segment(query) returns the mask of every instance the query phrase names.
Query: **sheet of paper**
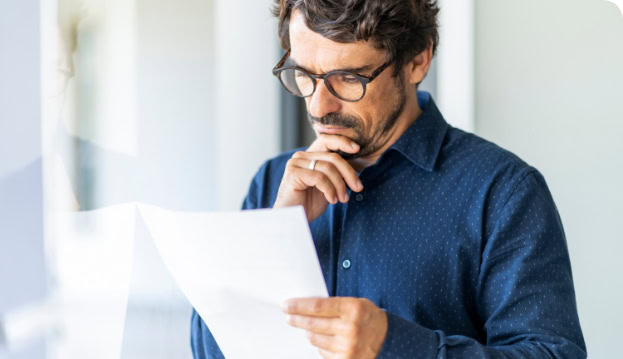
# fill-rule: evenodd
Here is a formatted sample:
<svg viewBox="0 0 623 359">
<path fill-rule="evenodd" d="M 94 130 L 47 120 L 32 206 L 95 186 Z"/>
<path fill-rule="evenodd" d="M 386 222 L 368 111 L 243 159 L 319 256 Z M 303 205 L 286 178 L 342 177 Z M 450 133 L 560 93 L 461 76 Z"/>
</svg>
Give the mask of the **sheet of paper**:
<svg viewBox="0 0 623 359">
<path fill-rule="evenodd" d="M 122 347 L 123 332 L 130 285 L 135 231 L 136 206 L 132 203 L 91 211 L 79 212 L 65 212 L 57 211 L 49 213 L 49 228 L 52 256 L 55 260 L 51 265 L 55 268 L 56 293 L 54 300 L 59 321 L 58 334 L 50 343 L 50 357 L 55 358 L 119 358 Z"/>
<path fill-rule="evenodd" d="M 231 359 L 264 358 L 320 358 L 318 350 L 311 345 L 305 336 L 304 331 L 288 325 L 279 305 L 288 298 L 301 297 L 327 297 L 327 291 L 304 211 L 301 207 L 272 210 L 258 210 L 237 212 L 187 213 L 169 211 L 151 206 L 139 205 L 139 210 L 169 270 L 181 289 L 207 324 L 226 358 Z"/>
</svg>

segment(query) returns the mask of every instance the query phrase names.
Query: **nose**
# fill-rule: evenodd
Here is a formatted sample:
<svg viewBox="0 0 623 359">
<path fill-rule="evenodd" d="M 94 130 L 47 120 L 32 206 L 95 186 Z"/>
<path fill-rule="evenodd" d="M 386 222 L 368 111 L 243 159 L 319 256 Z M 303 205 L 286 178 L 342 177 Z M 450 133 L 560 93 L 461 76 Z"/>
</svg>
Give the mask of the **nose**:
<svg viewBox="0 0 623 359">
<path fill-rule="evenodd" d="M 324 81 L 320 80 L 317 83 L 316 89 L 312 96 L 306 98 L 307 102 L 308 111 L 313 117 L 320 118 L 330 113 L 339 112 L 341 108 L 341 101 L 331 93 L 325 85 Z"/>
</svg>

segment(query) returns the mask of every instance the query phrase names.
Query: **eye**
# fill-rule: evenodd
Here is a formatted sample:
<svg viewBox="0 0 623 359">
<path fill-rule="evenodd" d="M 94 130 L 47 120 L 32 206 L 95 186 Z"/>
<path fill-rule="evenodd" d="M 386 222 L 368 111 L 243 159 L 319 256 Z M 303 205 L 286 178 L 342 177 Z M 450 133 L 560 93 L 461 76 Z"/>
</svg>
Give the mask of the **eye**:
<svg viewBox="0 0 623 359">
<path fill-rule="evenodd" d="M 342 74 L 341 76 L 340 74 L 340 81 L 348 84 L 352 84 L 357 82 L 359 81 L 355 76 L 346 74 Z"/>
</svg>

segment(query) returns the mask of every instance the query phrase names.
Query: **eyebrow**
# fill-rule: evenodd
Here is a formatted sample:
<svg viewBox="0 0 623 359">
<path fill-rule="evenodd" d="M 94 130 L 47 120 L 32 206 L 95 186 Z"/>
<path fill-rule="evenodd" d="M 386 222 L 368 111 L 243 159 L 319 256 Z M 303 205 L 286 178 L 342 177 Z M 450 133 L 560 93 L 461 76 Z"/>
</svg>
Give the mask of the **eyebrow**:
<svg viewBox="0 0 623 359">
<path fill-rule="evenodd" d="M 343 71 L 350 72 L 358 74 L 364 72 L 366 72 L 372 70 L 373 66 L 371 65 L 364 65 L 366 66 L 356 67 L 344 68 L 332 70 L 333 71 Z M 290 57 L 289 61 L 290 61 L 293 66 L 301 68 L 310 73 L 315 74 L 314 72 L 297 63 L 295 60 Z"/>
</svg>

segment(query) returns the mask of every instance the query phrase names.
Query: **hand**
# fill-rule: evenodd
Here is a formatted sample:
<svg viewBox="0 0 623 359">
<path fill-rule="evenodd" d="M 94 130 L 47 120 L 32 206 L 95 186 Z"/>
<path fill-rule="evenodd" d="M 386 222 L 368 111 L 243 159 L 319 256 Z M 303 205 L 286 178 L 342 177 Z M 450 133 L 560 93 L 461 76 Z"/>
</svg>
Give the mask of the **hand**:
<svg viewBox="0 0 623 359">
<path fill-rule="evenodd" d="M 363 190 L 363 186 L 356 172 L 349 163 L 336 153 L 329 152 L 340 150 L 347 153 L 355 153 L 359 152 L 359 146 L 349 139 L 343 136 L 321 134 L 307 150 L 296 152 L 288 162 L 273 208 L 303 205 L 309 222 L 313 221 L 327 209 L 329 203 L 335 204 L 339 201 L 345 204 L 349 199 L 346 186 L 356 192 Z M 312 159 L 317 161 L 314 170 L 308 169 Z"/>
<path fill-rule="evenodd" d="M 366 298 L 332 297 L 330 298 L 310 298 L 290 299 L 283 304 L 283 311 L 288 314 L 287 320 L 290 325 L 306 330 L 310 342 L 318 348 L 323 358 L 355 358 L 359 359 L 376 358 L 382 347 L 387 331 L 388 326 L 386 313 Z"/>
</svg>

